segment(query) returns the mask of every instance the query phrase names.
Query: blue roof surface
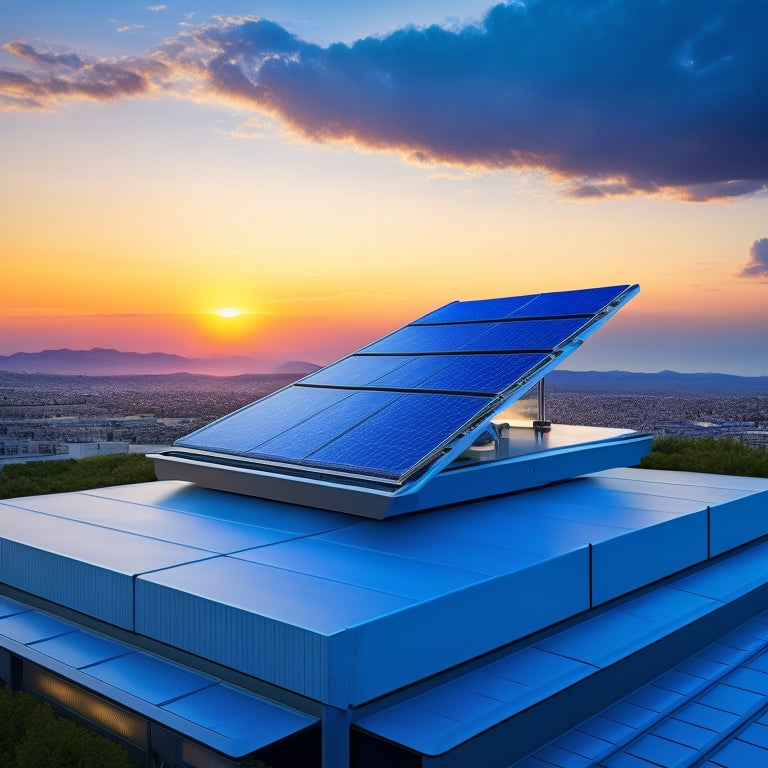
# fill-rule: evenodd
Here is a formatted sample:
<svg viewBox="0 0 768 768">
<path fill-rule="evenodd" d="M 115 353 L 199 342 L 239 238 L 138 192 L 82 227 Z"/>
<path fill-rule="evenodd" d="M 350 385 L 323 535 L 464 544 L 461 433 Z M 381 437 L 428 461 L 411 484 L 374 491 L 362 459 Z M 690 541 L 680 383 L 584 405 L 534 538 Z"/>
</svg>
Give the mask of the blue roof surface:
<svg viewBox="0 0 768 768">
<path fill-rule="evenodd" d="M 581 765 L 613 747 L 610 765 L 684 759 L 711 731 L 724 734 L 723 759 L 736 761 L 753 748 L 766 724 L 758 711 L 768 664 L 753 652 L 748 666 L 741 663 L 757 629 L 732 634 L 683 661 L 674 654 L 732 622 L 768 591 L 768 545 L 750 543 L 768 535 L 768 480 L 612 468 L 530 490 L 379 521 L 211 490 L 174 480 L 74 493 L 16 499 L 0 503 L 0 582 L 64 609 L 71 609 L 155 643 L 202 658 L 308 702 L 360 714 L 351 716 L 355 732 L 450 765 L 501 749 L 514 729 L 538 738 L 541 727 L 527 713 L 552 711 L 547 721 L 571 729 L 528 757 L 530 764 Z M 69 621 L 0 596 L 0 646 L 229 755 L 246 754 L 316 723 L 314 718 Z M 560 702 L 581 690 L 600 706 L 586 727 L 571 728 L 590 714 L 576 706 L 577 721 Z M 631 695 L 621 687 L 656 664 L 669 675 Z M 695 680 L 736 669 L 746 668 L 705 691 Z M 713 751 L 722 741 L 703 741 Z"/>
<path fill-rule="evenodd" d="M 0 509 L 0 578 L 7 584 L 334 706 L 359 705 L 695 565 L 759 530 L 768 534 L 768 520 L 758 512 L 768 496 L 768 482 L 739 484 L 725 478 L 691 486 L 688 476 L 662 475 L 641 470 L 607 470 L 554 486 L 378 521 L 223 493 L 173 481 L 7 501 Z M 649 617 L 627 614 L 621 621 L 640 627 Z M 727 530 L 718 528 L 718 520 L 727 515 Z M 456 626 L 456 615 L 472 616 Z M 394 637 L 410 637 L 405 648 Z M 72 528 L 72 536 L 51 534 Z"/>
</svg>

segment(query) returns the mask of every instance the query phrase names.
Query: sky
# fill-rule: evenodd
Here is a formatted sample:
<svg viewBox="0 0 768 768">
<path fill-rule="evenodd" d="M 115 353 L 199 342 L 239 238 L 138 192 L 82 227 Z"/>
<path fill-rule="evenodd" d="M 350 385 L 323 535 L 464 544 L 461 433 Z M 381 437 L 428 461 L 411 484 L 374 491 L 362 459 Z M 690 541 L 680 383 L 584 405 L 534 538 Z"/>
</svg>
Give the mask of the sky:
<svg viewBox="0 0 768 768">
<path fill-rule="evenodd" d="M 761 0 L 525 0 L 494 5 L 476 0 L 395 0 L 378 4 L 336 0 L 175 0 L 165 3 L 27 0 L 0 6 L 0 354 L 100 347 L 204 357 L 237 355 L 328 363 L 449 301 L 636 283 L 642 291 L 562 366 L 578 370 L 684 371 L 768 375 L 768 6 Z"/>
</svg>

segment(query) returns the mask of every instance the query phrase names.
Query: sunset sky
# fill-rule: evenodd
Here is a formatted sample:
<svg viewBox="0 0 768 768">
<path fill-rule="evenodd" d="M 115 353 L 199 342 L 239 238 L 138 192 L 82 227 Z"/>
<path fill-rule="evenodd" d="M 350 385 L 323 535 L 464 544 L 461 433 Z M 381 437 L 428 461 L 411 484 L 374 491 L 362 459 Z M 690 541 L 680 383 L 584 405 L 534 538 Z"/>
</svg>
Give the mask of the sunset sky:
<svg viewBox="0 0 768 768">
<path fill-rule="evenodd" d="M 765 0 L 524 0 L 494 6 L 477 0 L 399 0 L 369 4 L 350 0 L 170 0 L 166 3 L 27 0 L 0 6 L 0 354 L 98 347 L 202 357 L 236 354 L 327 363 L 448 301 L 637 282 L 642 292 L 563 366 L 572 369 L 676 370 L 768 375 L 768 9 Z"/>
</svg>

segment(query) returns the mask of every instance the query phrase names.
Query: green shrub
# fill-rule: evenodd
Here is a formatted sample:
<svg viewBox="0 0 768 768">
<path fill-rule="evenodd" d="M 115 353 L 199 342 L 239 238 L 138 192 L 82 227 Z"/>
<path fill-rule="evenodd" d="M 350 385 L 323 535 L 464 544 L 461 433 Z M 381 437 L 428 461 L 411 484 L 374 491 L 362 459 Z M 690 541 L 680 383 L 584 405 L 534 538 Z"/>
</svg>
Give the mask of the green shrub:
<svg viewBox="0 0 768 768">
<path fill-rule="evenodd" d="M 0 767 L 9 768 L 138 768 L 138 764 L 124 748 L 70 720 L 56 715 L 49 704 L 39 701 L 29 694 L 2 689 L 0 693 Z"/>
<path fill-rule="evenodd" d="M 82 490 L 118 485 L 152 481 L 156 479 L 153 462 L 142 454 L 113 454 L 76 460 L 70 459 L 5 465 L 0 471 L 0 499 Z"/>
<path fill-rule="evenodd" d="M 646 469 L 659 469 L 760 477 L 768 477 L 768 453 L 763 448 L 748 445 L 730 438 L 702 438 L 694 439 L 674 437 L 664 437 L 654 440 L 651 453 L 642 459 L 640 466 Z"/>
</svg>

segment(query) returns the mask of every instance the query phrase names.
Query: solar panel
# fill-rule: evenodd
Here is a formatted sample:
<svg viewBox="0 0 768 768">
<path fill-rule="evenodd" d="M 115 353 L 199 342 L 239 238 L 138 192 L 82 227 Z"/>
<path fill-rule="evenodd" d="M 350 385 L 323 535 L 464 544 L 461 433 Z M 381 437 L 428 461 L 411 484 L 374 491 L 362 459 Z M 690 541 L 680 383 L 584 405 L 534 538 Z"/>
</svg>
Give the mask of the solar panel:
<svg viewBox="0 0 768 768">
<path fill-rule="evenodd" d="M 422 317 L 345 358 L 175 442 L 176 447 L 224 457 L 230 456 L 289 475 L 312 476 L 342 482 L 382 482 L 400 485 L 424 472 L 453 460 L 489 423 L 491 418 L 529 388 L 639 290 L 636 286 L 615 286 L 476 301 L 453 302 Z"/>
</svg>

